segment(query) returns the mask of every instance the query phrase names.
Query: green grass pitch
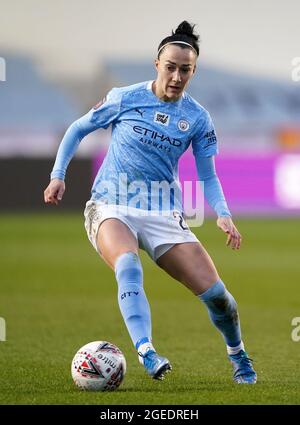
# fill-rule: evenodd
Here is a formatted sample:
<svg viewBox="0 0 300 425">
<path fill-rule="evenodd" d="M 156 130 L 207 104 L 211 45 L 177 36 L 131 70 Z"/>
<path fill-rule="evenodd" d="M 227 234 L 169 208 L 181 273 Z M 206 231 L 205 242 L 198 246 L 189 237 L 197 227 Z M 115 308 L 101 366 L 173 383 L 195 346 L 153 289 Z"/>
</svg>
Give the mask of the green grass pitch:
<svg viewBox="0 0 300 425">
<path fill-rule="evenodd" d="M 222 278 L 238 302 L 244 341 L 250 356 L 254 359 L 259 383 L 254 386 L 242 386 L 232 383 L 231 366 L 227 359 L 223 339 L 210 322 L 205 308 L 199 300 L 161 270 L 143 253 L 142 258 L 145 280 L 145 287 L 151 306 L 153 322 L 153 341 L 159 353 L 168 357 L 174 369 L 164 382 L 151 380 L 140 365 L 122 320 L 116 298 L 117 288 L 113 274 L 99 258 L 87 239 L 80 214 L 59 214 L 52 212 L 37 214 L 1 214 L 0 219 L 1 250 L 0 261 L 1 279 L 0 316 L 6 320 L 6 341 L 0 342 L 0 404 L 196 404 L 300 404 L 300 375 L 299 360 L 300 344 L 291 340 L 292 318 L 300 316 L 299 279 L 300 273 L 299 220 L 235 220 L 244 238 L 243 247 L 238 253 L 225 246 L 225 236 L 216 226 L 214 221 L 207 221 L 195 232 L 211 254 Z M 92 340 L 107 340 L 119 346 L 127 359 L 127 373 L 120 389 L 111 393 L 91 393 L 79 391 L 73 384 L 70 373 L 71 359 L 79 347 Z"/>
</svg>

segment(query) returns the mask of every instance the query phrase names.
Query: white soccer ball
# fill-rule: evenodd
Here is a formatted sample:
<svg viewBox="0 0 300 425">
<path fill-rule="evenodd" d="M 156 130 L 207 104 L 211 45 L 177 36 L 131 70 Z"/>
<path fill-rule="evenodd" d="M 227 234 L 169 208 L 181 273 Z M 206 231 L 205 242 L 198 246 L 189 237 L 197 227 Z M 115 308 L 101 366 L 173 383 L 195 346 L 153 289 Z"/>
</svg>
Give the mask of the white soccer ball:
<svg viewBox="0 0 300 425">
<path fill-rule="evenodd" d="M 118 347 L 106 341 L 95 341 L 87 344 L 80 348 L 73 358 L 71 366 L 71 371 L 74 382 L 80 389 L 92 391 L 112 391 L 119 387 L 123 379 L 126 372 L 126 361 L 124 355 Z"/>
</svg>

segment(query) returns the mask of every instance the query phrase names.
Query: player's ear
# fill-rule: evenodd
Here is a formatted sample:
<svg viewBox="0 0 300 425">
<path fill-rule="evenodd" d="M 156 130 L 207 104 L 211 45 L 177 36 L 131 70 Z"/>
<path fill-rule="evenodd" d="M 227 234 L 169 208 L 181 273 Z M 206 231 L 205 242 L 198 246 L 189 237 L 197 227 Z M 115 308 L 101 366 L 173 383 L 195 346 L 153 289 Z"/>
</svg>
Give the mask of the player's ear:
<svg viewBox="0 0 300 425">
<path fill-rule="evenodd" d="M 195 63 L 193 70 L 193 75 L 195 73 L 196 69 L 196 65 Z"/>
<path fill-rule="evenodd" d="M 159 61 L 160 63 L 159 59 L 156 58 L 155 61 L 155 67 L 158 72 L 159 65 Z"/>
</svg>

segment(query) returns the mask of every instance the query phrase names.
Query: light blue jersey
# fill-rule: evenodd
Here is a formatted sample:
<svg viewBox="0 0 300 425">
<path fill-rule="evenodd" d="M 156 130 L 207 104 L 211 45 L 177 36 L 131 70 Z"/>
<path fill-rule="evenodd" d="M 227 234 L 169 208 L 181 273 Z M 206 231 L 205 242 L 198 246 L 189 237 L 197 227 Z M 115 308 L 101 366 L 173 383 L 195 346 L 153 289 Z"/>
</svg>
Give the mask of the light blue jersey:
<svg viewBox="0 0 300 425">
<path fill-rule="evenodd" d="M 64 178 L 67 166 L 82 138 L 87 134 L 99 128 L 108 128 L 111 124 L 112 128 L 111 142 L 108 151 L 95 179 L 92 189 L 92 200 L 100 200 L 109 204 L 129 205 L 133 207 L 149 210 L 168 209 L 172 208 L 182 211 L 181 190 L 178 177 L 178 160 L 191 143 L 198 168 L 199 161 L 206 158 L 212 158 L 218 151 L 215 129 L 209 114 L 202 106 L 185 92 L 177 102 L 163 102 L 152 92 L 152 80 L 122 88 L 114 88 L 108 93 L 107 97 L 84 116 L 70 126 L 60 146 L 51 178 Z M 170 202 L 163 202 L 161 190 L 155 190 L 162 182 L 166 182 L 166 187 L 170 187 Z M 221 195 L 222 207 L 226 214 L 226 204 L 223 192 Z M 215 199 L 220 202 L 220 195 Z"/>
</svg>

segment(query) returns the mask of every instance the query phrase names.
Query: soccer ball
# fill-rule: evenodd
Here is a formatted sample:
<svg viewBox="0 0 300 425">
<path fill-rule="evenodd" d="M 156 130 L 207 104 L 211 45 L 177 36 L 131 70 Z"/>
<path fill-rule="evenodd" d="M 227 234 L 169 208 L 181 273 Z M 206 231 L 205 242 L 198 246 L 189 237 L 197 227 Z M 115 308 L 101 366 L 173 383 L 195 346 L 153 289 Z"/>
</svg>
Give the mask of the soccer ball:
<svg viewBox="0 0 300 425">
<path fill-rule="evenodd" d="M 119 387 L 123 379 L 126 372 L 126 361 L 124 355 L 118 347 L 106 341 L 95 341 L 87 344 L 80 348 L 73 358 L 71 366 L 71 373 L 75 384 L 82 390 L 97 391 L 112 391 Z"/>
</svg>

